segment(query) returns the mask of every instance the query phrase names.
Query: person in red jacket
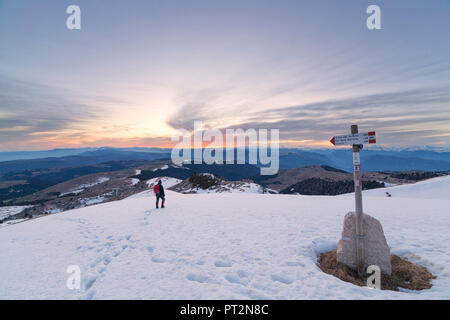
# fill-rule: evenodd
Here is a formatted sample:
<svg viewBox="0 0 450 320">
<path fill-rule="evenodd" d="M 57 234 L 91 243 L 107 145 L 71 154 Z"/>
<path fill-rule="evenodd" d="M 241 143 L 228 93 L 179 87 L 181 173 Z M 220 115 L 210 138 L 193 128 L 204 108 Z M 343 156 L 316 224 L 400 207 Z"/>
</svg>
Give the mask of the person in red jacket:
<svg viewBox="0 0 450 320">
<path fill-rule="evenodd" d="M 160 179 L 157 184 L 153 187 L 154 192 L 156 196 L 156 208 L 159 208 L 159 199 L 161 199 L 161 208 L 164 208 L 165 200 L 165 196 L 164 187 L 162 186 L 162 182 Z"/>
</svg>

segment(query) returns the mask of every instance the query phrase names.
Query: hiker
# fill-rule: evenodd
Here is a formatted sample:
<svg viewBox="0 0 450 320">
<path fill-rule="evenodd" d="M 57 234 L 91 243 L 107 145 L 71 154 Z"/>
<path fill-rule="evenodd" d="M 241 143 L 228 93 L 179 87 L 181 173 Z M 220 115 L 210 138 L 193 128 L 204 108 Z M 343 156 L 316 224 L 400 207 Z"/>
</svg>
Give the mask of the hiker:
<svg viewBox="0 0 450 320">
<path fill-rule="evenodd" d="M 158 208 L 159 200 L 161 197 L 161 208 L 164 208 L 165 199 L 165 195 L 164 188 L 162 185 L 162 181 L 160 179 L 157 184 L 153 187 L 154 192 L 156 196 L 156 208 Z"/>
</svg>

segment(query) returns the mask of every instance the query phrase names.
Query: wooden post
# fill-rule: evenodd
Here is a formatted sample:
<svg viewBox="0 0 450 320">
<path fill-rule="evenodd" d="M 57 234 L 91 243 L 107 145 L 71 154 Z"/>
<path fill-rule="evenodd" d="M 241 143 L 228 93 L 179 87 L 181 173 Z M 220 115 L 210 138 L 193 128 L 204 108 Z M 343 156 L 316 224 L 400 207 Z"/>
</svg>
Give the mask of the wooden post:
<svg viewBox="0 0 450 320">
<path fill-rule="evenodd" d="M 354 175 L 355 197 L 356 226 L 356 241 L 357 249 L 358 269 L 358 273 L 361 277 L 364 272 L 364 240 L 363 219 L 362 196 L 362 187 L 360 159 L 360 150 L 362 147 L 362 145 L 353 145 L 353 155 Z M 351 125 L 351 134 L 358 134 L 358 125 Z"/>
</svg>

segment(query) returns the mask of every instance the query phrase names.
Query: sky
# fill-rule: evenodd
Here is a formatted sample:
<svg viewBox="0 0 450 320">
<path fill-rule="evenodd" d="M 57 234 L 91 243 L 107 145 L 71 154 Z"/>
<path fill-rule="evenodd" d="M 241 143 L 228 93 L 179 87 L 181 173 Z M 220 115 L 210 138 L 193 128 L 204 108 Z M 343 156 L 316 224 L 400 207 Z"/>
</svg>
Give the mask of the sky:
<svg viewBox="0 0 450 320">
<path fill-rule="evenodd" d="M 417 1 L 353 0 L 316 1 L 288 0 L 124 0 L 0 0 L 0 151 L 104 146 L 127 147 L 171 147 L 171 137 L 177 128 L 192 129 L 195 120 L 203 121 L 205 128 L 280 129 L 280 146 L 293 147 L 328 147 L 331 136 L 348 133 L 351 124 L 358 124 L 361 131 L 377 131 L 377 145 L 394 147 L 425 146 L 450 147 L 450 0 Z M 81 30 L 68 30 L 66 8 L 73 3 L 81 8 Z M 373 3 L 381 8 L 381 30 L 368 30 L 366 8 Z"/>
</svg>

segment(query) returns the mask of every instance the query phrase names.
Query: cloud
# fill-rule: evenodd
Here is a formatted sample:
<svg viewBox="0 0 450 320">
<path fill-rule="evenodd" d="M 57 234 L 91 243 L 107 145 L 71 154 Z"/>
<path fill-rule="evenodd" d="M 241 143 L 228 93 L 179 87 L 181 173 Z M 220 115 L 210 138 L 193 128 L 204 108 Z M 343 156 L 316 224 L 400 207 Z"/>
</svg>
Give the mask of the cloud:
<svg viewBox="0 0 450 320">
<path fill-rule="evenodd" d="M 28 82 L 2 76 L 0 76 L 0 141 L 2 148 L 6 145 L 26 143 L 30 140 L 31 136 L 43 132 L 62 132 L 66 130 L 75 130 L 80 123 L 100 118 L 103 111 L 95 102 L 95 99 L 91 99 L 91 103 L 84 102 L 85 98 L 65 89 Z"/>
<path fill-rule="evenodd" d="M 239 116 L 243 119 L 238 124 L 234 124 L 229 128 L 256 128 L 279 129 L 281 140 L 298 141 L 326 141 L 333 135 L 348 132 L 351 124 L 356 123 L 360 125 L 361 130 L 376 130 L 386 139 L 378 139 L 383 144 L 450 144 L 448 133 L 450 126 L 450 87 L 432 87 L 367 95 L 342 99 L 330 100 L 280 108 L 275 108 L 258 112 L 241 110 Z M 168 123 L 173 126 L 180 125 L 184 128 L 191 127 L 194 120 L 202 120 L 206 122 L 217 123 L 222 118 L 233 117 L 234 113 L 222 114 L 218 115 L 205 107 L 209 104 L 200 100 L 184 105 L 176 116 L 176 120 L 172 119 Z"/>
</svg>

